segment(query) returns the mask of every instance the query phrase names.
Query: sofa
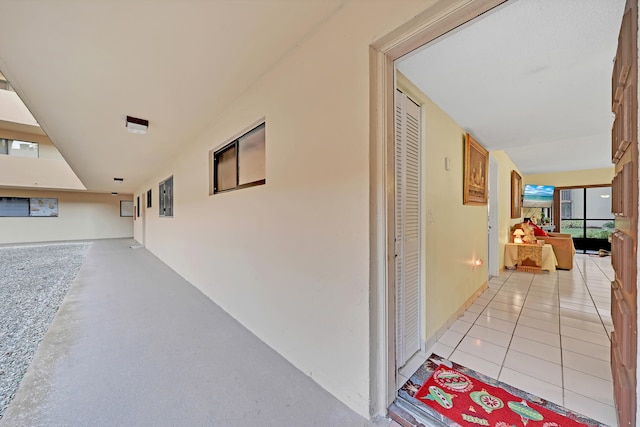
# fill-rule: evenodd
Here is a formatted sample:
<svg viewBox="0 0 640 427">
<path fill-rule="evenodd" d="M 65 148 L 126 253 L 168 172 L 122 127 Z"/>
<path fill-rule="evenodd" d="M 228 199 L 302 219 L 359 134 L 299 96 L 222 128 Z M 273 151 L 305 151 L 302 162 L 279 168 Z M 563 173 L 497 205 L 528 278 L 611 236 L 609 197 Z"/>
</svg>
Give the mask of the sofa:
<svg viewBox="0 0 640 427">
<path fill-rule="evenodd" d="M 557 268 L 562 269 L 571 270 L 573 267 L 573 261 L 575 252 L 572 236 L 568 234 L 551 232 L 547 232 L 547 236 L 542 236 L 538 239 L 544 240 L 545 244 L 549 244 L 552 245 L 558 263 Z"/>
<path fill-rule="evenodd" d="M 570 270 L 573 268 L 573 262 L 575 253 L 575 249 L 572 237 L 570 234 L 551 232 L 546 232 L 532 223 L 520 223 L 514 225 L 512 229 L 512 236 L 515 229 L 519 228 L 525 230 L 525 236 L 524 238 L 528 240 L 528 243 L 535 243 L 529 240 L 531 239 L 544 240 L 545 244 L 549 244 L 552 246 L 558 263 L 557 268 L 561 269 Z"/>
</svg>

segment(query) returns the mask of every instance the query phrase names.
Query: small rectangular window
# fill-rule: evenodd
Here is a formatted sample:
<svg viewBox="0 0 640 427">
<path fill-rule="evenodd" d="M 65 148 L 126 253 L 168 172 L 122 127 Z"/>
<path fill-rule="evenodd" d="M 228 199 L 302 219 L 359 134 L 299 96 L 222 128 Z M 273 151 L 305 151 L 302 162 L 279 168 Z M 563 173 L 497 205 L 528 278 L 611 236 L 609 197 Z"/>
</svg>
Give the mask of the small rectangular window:
<svg viewBox="0 0 640 427">
<path fill-rule="evenodd" d="M 14 140 L 9 140 L 8 149 L 8 154 L 12 156 L 34 158 L 38 158 L 38 144 L 36 143 L 24 141 Z"/>
<path fill-rule="evenodd" d="M 147 200 L 147 204 L 146 206 L 147 208 L 151 208 L 152 206 L 152 191 L 153 190 L 149 189 L 146 194 Z"/>
<path fill-rule="evenodd" d="M 213 164 L 213 194 L 217 193 L 265 184 L 266 180 L 265 122 L 258 126 L 218 150 L 213 152 L 211 160 Z"/>
<path fill-rule="evenodd" d="M 26 217 L 30 216 L 30 198 L 6 197 L 0 197 L 0 217 Z"/>
<path fill-rule="evenodd" d="M 16 140 L 0 138 L 0 154 L 2 154 L 20 157 L 39 158 L 39 147 L 38 143 Z"/>
<path fill-rule="evenodd" d="M 173 177 L 169 177 L 164 181 L 159 184 L 159 216 L 164 217 L 173 217 Z"/>
<path fill-rule="evenodd" d="M 13 156 L 24 157 L 38 158 L 39 147 L 38 143 L 16 140 L 0 138 L 0 154 L 11 155 Z"/>
</svg>

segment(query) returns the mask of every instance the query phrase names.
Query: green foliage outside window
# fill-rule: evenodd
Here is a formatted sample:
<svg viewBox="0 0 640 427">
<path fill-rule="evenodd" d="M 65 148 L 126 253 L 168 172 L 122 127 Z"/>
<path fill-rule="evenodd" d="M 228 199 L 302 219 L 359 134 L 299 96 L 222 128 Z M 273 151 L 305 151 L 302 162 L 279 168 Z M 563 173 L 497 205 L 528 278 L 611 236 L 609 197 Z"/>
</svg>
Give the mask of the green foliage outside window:
<svg viewBox="0 0 640 427">
<path fill-rule="evenodd" d="M 584 220 L 561 220 L 561 232 L 571 234 L 575 238 L 584 238 Z M 607 239 L 611 234 L 614 227 L 614 221 L 610 221 L 603 224 L 601 228 L 586 228 L 586 238 L 593 239 Z"/>
</svg>

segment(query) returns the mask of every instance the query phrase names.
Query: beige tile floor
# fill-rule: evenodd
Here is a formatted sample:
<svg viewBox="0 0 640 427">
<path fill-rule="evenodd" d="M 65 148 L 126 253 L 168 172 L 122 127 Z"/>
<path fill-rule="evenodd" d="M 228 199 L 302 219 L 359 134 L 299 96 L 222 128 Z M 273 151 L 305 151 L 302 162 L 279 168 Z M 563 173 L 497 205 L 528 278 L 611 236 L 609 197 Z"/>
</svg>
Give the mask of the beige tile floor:
<svg viewBox="0 0 640 427">
<path fill-rule="evenodd" d="M 610 313 L 610 285 L 613 275 L 609 257 L 576 255 L 574 270 L 536 274 L 507 270 L 489 281 L 489 287 L 439 339 L 426 353 L 419 353 L 399 372 L 403 383 L 426 359 L 427 355 L 434 352 L 458 363 L 612 426 L 617 426 L 609 361 L 610 332 L 613 328 Z"/>
</svg>

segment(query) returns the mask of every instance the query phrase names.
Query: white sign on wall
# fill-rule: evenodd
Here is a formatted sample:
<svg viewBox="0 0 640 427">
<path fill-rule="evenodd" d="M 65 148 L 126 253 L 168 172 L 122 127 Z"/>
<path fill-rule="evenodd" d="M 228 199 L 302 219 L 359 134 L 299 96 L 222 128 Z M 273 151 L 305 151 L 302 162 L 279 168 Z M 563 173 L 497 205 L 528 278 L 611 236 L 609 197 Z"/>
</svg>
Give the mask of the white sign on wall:
<svg viewBox="0 0 640 427">
<path fill-rule="evenodd" d="M 29 215 L 33 217 L 58 217 L 58 198 L 30 198 L 29 201 L 30 206 L 29 210 L 30 214 Z"/>
<path fill-rule="evenodd" d="M 120 202 L 120 216 L 123 217 L 133 217 L 134 215 L 134 206 L 133 201 L 127 201 L 123 200 L 121 201 Z"/>
</svg>

